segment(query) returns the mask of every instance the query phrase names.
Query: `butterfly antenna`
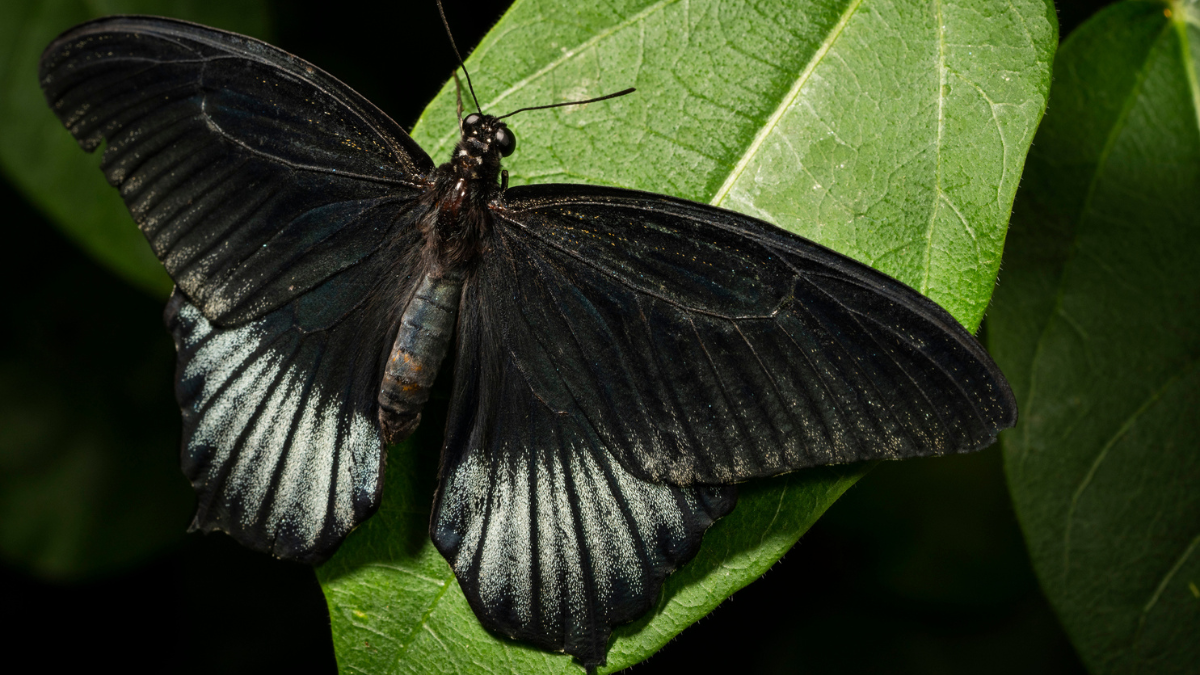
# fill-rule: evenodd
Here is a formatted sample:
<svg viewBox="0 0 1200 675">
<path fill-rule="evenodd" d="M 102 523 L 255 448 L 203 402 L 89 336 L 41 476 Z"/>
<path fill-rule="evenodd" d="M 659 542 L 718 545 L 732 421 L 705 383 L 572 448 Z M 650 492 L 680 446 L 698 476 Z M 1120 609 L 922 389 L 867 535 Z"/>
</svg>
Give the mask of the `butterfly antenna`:
<svg viewBox="0 0 1200 675">
<path fill-rule="evenodd" d="M 597 102 L 622 96 L 635 92 L 636 88 L 629 88 L 624 90 L 599 97 L 585 100 L 559 103 L 522 108 L 496 118 L 501 119 L 506 118 L 521 112 L 585 104 Z"/>
<path fill-rule="evenodd" d="M 461 81 L 457 74 L 457 70 L 455 70 L 453 74 L 456 85 L 456 111 L 461 131 L 462 123 L 463 106 L 461 92 Z"/>
<path fill-rule="evenodd" d="M 441 0 L 435 0 L 440 15 L 451 45 L 457 57 L 466 77 L 469 90 L 479 113 L 482 114 L 481 107 L 475 94 L 469 73 L 465 67 L 464 61 L 456 45 L 447 20 Z"/>
</svg>

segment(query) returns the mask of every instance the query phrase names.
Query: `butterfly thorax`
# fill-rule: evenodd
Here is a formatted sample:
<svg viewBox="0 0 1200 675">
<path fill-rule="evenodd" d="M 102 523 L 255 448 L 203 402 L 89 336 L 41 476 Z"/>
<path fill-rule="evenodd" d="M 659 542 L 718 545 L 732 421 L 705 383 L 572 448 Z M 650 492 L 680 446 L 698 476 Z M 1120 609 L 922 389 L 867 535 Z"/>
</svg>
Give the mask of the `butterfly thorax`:
<svg viewBox="0 0 1200 675">
<path fill-rule="evenodd" d="M 417 222 L 424 236 L 423 271 L 414 292 L 403 310 L 396 336 L 388 358 L 378 398 L 381 428 L 387 441 L 394 444 L 415 431 L 453 334 L 464 279 L 486 249 L 492 221 L 489 204 L 502 189 L 498 182 L 501 158 L 510 154 L 515 147 L 515 137 L 503 122 L 491 116 L 471 114 L 462 121 L 462 135 L 450 161 L 435 169 L 428 188 L 419 200 L 424 212 Z"/>
<path fill-rule="evenodd" d="M 434 170 L 430 187 L 420 198 L 426 212 L 418 221 L 425 238 L 425 259 L 430 269 L 445 268 L 468 270 L 483 251 L 492 224 L 489 205 L 502 189 L 497 181 L 500 174 L 501 158 L 510 154 L 515 147 L 515 137 L 503 122 L 492 116 L 472 114 L 461 120 L 461 139 L 456 146 L 450 161 Z"/>
<path fill-rule="evenodd" d="M 417 223 L 424 237 L 423 259 L 425 268 L 435 273 L 440 269 L 469 270 L 486 247 L 487 238 L 491 228 L 492 217 L 488 205 L 500 187 L 494 183 L 488 184 L 481 180 L 464 178 L 455 174 L 446 164 L 435 170 L 433 184 L 420 198 L 420 206 L 424 211 Z"/>
</svg>

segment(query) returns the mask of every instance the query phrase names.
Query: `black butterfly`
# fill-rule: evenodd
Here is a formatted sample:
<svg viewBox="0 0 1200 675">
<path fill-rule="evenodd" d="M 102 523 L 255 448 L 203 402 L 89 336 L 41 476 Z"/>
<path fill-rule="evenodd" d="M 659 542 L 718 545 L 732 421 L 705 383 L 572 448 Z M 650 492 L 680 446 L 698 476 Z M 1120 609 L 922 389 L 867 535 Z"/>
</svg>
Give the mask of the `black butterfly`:
<svg viewBox="0 0 1200 675">
<path fill-rule="evenodd" d="M 178 347 L 177 395 L 184 417 L 182 464 L 199 497 L 193 529 L 224 531 L 252 548 L 290 559 L 321 563 L 379 505 L 385 448 L 413 431 L 452 337 L 457 355 L 431 533 L 483 625 L 500 633 L 573 654 L 588 666 L 604 663 L 610 629 L 649 610 L 667 574 L 695 555 L 705 529 L 735 506 L 735 482 L 819 465 L 972 451 L 987 445 L 1017 417 L 1011 389 L 984 350 L 946 311 L 905 285 L 828 249 L 748 216 L 660 195 L 583 185 L 501 186 L 500 163 L 517 142 L 504 122 L 487 114 L 469 114 L 450 162 L 437 167 L 397 124 L 344 84 L 295 56 L 250 38 L 167 18 L 111 17 L 76 26 L 49 45 L 41 60 L 40 80 L 50 106 L 86 151 L 107 141 L 102 167 L 177 286 L 164 315 Z"/>
</svg>

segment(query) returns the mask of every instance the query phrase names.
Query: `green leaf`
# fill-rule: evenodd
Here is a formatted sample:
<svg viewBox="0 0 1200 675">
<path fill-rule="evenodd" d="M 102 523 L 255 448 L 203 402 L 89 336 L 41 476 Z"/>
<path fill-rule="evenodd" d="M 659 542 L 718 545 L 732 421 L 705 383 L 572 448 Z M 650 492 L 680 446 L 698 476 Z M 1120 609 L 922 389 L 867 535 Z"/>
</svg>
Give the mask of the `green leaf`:
<svg viewBox="0 0 1200 675">
<path fill-rule="evenodd" d="M 268 17 L 265 0 L 114 0 L 102 1 L 66 0 L 6 0 L 0 4 L 0 169 L 71 239 L 126 280 L 165 299 L 173 285 L 129 215 L 117 192 L 107 183 L 99 169 L 99 153 L 90 156 L 82 152 L 47 106 L 37 81 L 37 64 L 43 50 L 59 33 L 79 23 L 104 15 L 139 13 L 182 18 L 262 37 L 266 32 Z"/>
<path fill-rule="evenodd" d="M 749 3 L 711 1 L 582 3 L 568 12 L 550 0 L 519 0 L 467 60 L 483 110 L 498 114 L 529 105 L 578 100 L 636 85 L 637 94 L 598 104 L 526 113 L 511 119 L 519 150 L 507 163 L 514 183 L 576 181 L 650 190 L 736 208 L 806 235 L 874 265 L 929 293 L 968 327 L 976 327 L 991 294 L 1016 183 L 1048 93 L 1050 64 L 1057 39 L 1053 8 L 1040 0 L 1002 4 L 874 1 Z M 424 671 L 563 672 L 580 668 L 573 660 L 489 635 L 471 613 L 449 568 L 428 541 L 429 510 L 445 407 L 425 420 L 417 437 L 390 452 L 383 506 L 318 573 L 329 603 L 335 646 L 342 669 L 373 673 Z M 638 622 L 616 629 L 604 673 L 637 663 L 771 566 L 868 466 L 810 470 L 742 486 L 739 507 L 710 530 L 696 559 L 669 578 L 658 606 Z M 438 160 L 447 159 L 456 140 L 453 83 L 449 83 L 414 128 L 414 138 Z"/>
<path fill-rule="evenodd" d="M 1012 383 L 1023 416 L 1018 426 L 1002 436 L 1010 489 L 1040 582 L 1085 663 L 1093 673 L 1194 672 L 1200 657 L 1200 459 L 1200 312 L 1200 229 L 1200 87 L 1197 82 L 1200 35 L 1195 4 L 1126 2 L 1104 10 L 1070 36 L 1058 54 L 1051 111 L 1038 134 L 1014 215 L 1005 267 L 988 322 L 992 352 Z"/>
</svg>

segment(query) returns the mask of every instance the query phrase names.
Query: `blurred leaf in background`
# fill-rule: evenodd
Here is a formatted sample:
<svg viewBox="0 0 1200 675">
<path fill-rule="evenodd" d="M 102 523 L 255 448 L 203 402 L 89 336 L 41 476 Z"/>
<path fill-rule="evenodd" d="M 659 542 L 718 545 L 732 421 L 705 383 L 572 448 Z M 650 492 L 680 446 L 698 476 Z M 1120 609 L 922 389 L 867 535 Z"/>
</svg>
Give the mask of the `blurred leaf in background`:
<svg viewBox="0 0 1200 675">
<path fill-rule="evenodd" d="M 1 272 L 6 290 L 0 346 L 0 557 L 49 578 L 73 578 L 121 567 L 181 538 L 191 509 L 190 491 L 178 468 L 179 418 L 172 394 L 173 344 L 161 325 L 161 300 L 171 285 L 119 198 L 98 169 L 99 156 L 83 153 L 48 109 L 37 82 L 37 62 L 44 47 L 65 28 L 103 14 L 137 12 L 177 16 L 263 36 L 268 26 L 266 4 L 257 0 L 178 0 L 111 2 L 8 0 L 0 4 L 0 166 L 6 176 L 74 242 L 121 277 L 160 298 L 155 299 L 95 270 L 92 262 L 50 233 L 29 231 L 44 226 L 38 218 L 9 212 Z"/>
<path fill-rule="evenodd" d="M 1195 673 L 1200 662 L 1200 457 L 1200 267 L 1200 15 L 1194 2 L 1125 2 L 1104 10 L 1070 36 L 1058 54 L 1051 110 L 1036 139 L 1014 215 L 1004 270 L 989 321 L 990 347 L 1013 385 L 1023 417 L 1017 428 L 1002 435 L 1011 491 L 1040 581 L 1091 673 Z"/>
<path fill-rule="evenodd" d="M 599 104 L 522 115 L 511 122 L 522 145 L 506 163 L 514 183 L 576 181 L 650 190 L 737 208 L 856 256 L 928 293 L 970 327 L 976 327 L 991 294 L 1018 177 L 1048 94 L 1050 66 L 1057 38 L 1053 7 L 1039 0 L 1000 6 L 990 2 L 958 3 L 791 0 L 766 6 L 745 2 L 626 2 L 563 9 L 561 3 L 523 0 L 515 4 L 467 60 L 485 112 L 502 113 L 519 107 L 584 98 L 635 85 L 638 94 Z M 492 637 L 475 620 L 448 567 L 427 540 L 432 459 L 440 451 L 440 427 L 426 424 L 418 436 L 390 453 L 383 506 L 318 573 L 326 589 L 340 666 L 374 672 L 414 669 L 435 661 L 464 670 L 482 667 L 504 672 L 555 672 L 579 670 L 572 660 Z M 738 508 L 708 533 L 697 559 L 668 579 L 662 603 L 644 619 L 616 631 L 606 672 L 640 661 L 772 565 L 867 467 L 811 470 L 743 486 Z M 428 108 L 412 135 L 438 161 L 444 161 L 457 138 L 452 84 Z"/>
<path fill-rule="evenodd" d="M 70 579 L 118 568 L 181 538 L 192 505 L 189 486 L 178 470 L 176 449 L 180 432 L 177 408 L 172 400 L 173 344 L 161 329 L 161 303 L 114 277 L 43 222 L 27 205 L 14 202 L 11 186 L 3 185 L 6 225 L 23 231 L 19 246 L 0 246 L 0 282 L 7 291 L 0 326 L 0 557 L 47 578 Z"/>
</svg>

